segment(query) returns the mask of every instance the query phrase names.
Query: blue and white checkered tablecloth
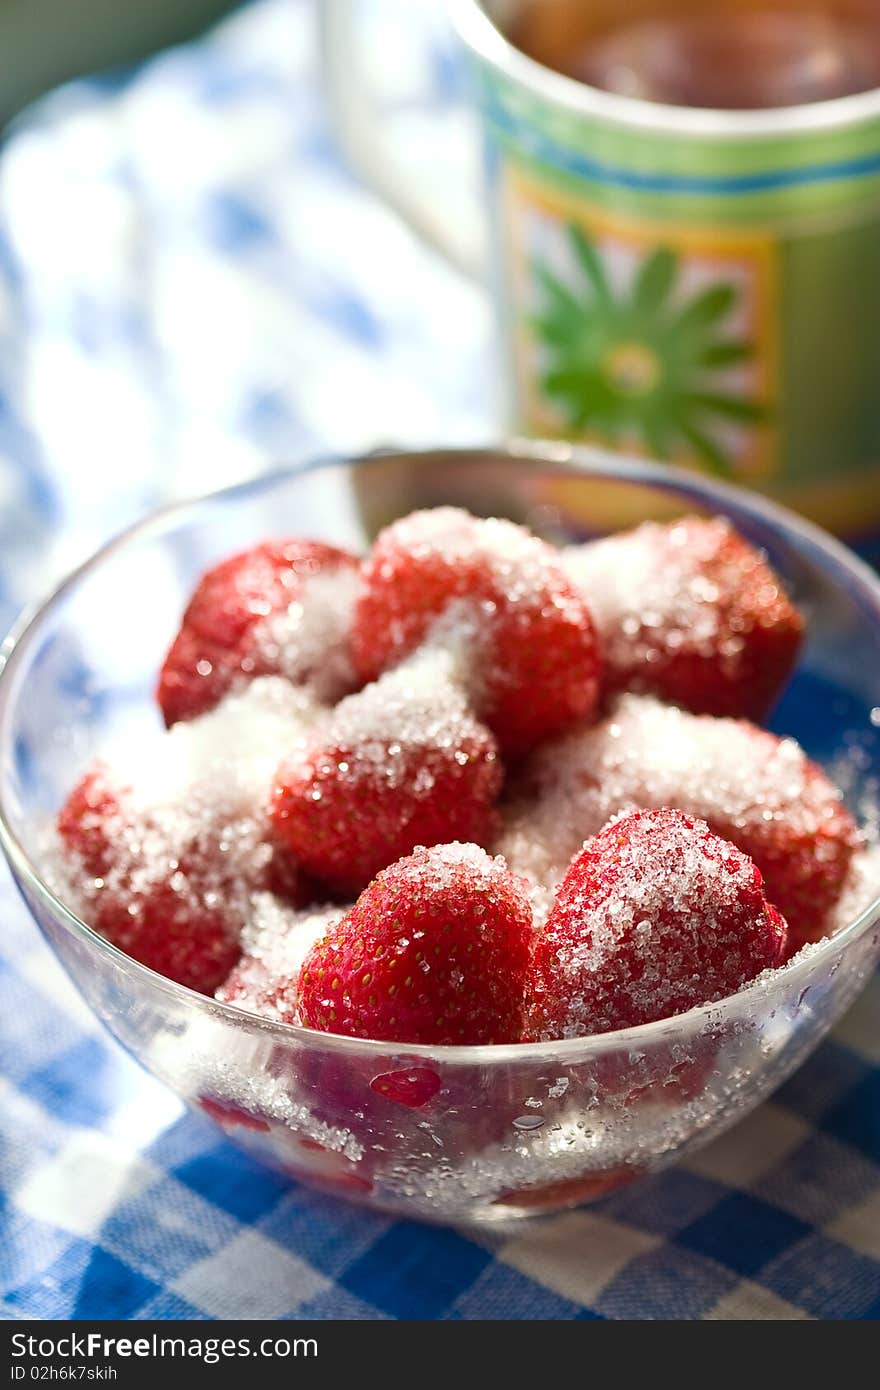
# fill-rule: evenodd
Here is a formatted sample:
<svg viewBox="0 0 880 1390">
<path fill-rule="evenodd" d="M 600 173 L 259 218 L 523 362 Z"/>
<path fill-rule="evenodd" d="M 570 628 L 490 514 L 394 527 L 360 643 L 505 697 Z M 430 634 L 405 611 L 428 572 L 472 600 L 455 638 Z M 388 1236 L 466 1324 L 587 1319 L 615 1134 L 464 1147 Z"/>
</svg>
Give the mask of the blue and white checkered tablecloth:
<svg viewBox="0 0 880 1390">
<path fill-rule="evenodd" d="M 481 295 L 428 253 L 350 177 L 335 151 L 320 103 L 310 9 L 302 0 L 256 0 L 207 37 L 116 79 L 78 83 L 47 100 L 14 129 L 0 155 L 0 627 L 54 574 L 159 498 L 218 485 L 263 469 L 270 461 L 388 442 L 476 441 L 491 435 L 489 321 Z M 39 938 L 4 871 L 0 875 L 0 1086 L 0 1297 L 7 1318 L 490 1318 L 865 1319 L 880 1315 L 880 987 L 876 980 L 835 1034 L 768 1105 L 686 1164 L 595 1206 L 504 1231 L 473 1233 L 396 1222 L 314 1194 L 258 1168 L 144 1073 L 101 1033 Z M 395 0 L 373 0 L 367 39 L 395 77 L 386 102 L 404 156 L 442 130 L 460 142 L 455 65 L 430 9 Z M 431 178 L 458 156 L 431 146 Z"/>
</svg>

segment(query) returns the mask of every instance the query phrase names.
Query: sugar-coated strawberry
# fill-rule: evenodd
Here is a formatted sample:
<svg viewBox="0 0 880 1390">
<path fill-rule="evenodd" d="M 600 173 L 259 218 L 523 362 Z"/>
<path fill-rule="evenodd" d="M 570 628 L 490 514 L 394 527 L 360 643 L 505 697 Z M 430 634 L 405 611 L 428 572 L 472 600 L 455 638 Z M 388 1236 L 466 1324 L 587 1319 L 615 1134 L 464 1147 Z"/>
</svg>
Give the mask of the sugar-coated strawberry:
<svg viewBox="0 0 880 1390">
<path fill-rule="evenodd" d="M 178 983 L 209 994 L 228 974 L 239 955 L 237 934 L 222 904 L 229 888 L 221 858 L 212 855 L 208 846 L 193 841 L 170 853 L 160 827 L 135 807 L 126 788 L 115 789 L 104 771 L 95 768 L 75 788 L 59 815 L 58 830 L 69 856 L 70 869 L 78 872 L 76 897 L 86 920 L 97 932 L 132 957 Z"/>
<path fill-rule="evenodd" d="M 81 779 L 70 794 L 59 813 L 57 825 L 60 836 L 67 849 L 76 856 L 86 874 L 92 878 L 101 878 L 112 866 L 114 826 L 118 825 L 121 816 L 120 789 L 114 786 L 112 775 L 104 763 L 96 763 Z"/>
<path fill-rule="evenodd" d="M 793 670 L 805 624 L 763 555 L 740 536 L 726 520 L 691 517 L 668 524 L 645 523 L 637 529 L 562 552 L 564 565 L 591 608 L 602 646 L 606 689 L 644 691 L 698 713 L 764 718 Z"/>
<path fill-rule="evenodd" d="M 506 827 L 495 848 L 509 859 L 512 869 L 539 883 L 557 883 L 585 838 L 595 834 L 612 817 L 633 808 L 675 807 L 708 823 L 714 833 L 730 841 L 755 861 L 764 878 L 767 894 L 787 921 L 791 951 L 835 929 L 835 909 L 862 837 L 837 788 L 793 739 L 781 739 L 745 721 L 694 715 L 646 696 L 627 694 L 618 698 L 603 721 L 581 728 L 536 751 L 523 770 L 520 800 L 509 809 Z"/>
<path fill-rule="evenodd" d="M 457 839 L 486 845 L 496 830 L 494 807 L 503 777 L 493 735 L 471 715 L 466 696 L 452 678 L 454 659 L 441 649 L 425 649 L 359 692 L 342 700 L 303 758 L 298 756 L 278 769 L 270 812 L 277 834 L 303 868 L 334 893 L 355 896 L 379 870 L 410 853 L 418 845 L 428 846 Z"/>
<path fill-rule="evenodd" d="M 451 844 L 420 850 L 380 873 L 338 925 L 314 946 L 303 965 L 299 983 L 299 1006 L 303 1023 L 317 1030 L 352 1036 L 415 1044 L 479 1044 L 517 1041 L 521 1034 L 524 987 L 533 934 L 527 894 L 500 859 L 492 859 L 475 845 Z"/>
<path fill-rule="evenodd" d="M 304 749 L 315 720 L 325 717 L 308 692 L 278 676 L 256 678 L 208 713 L 176 725 L 144 749 L 130 748 L 123 770 L 110 771 L 100 763 L 86 774 L 62 808 L 57 821 L 61 853 L 56 867 L 60 886 L 92 926 L 135 958 L 178 981 L 209 993 L 221 983 L 239 957 L 239 935 L 256 912 L 255 901 L 271 893 L 292 906 L 302 906 L 314 891 L 288 848 L 280 843 L 266 809 L 279 748 Z"/>
<path fill-rule="evenodd" d="M 582 1036 L 649 1023 L 731 995 L 765 969 L 781 965 L 786 955 L 786 927 L 781 915 L 766 901 L 761 873 L 747 856 L 711 832 L 705 823 L 674 810 L 637 811 L 612 823 L 585 845 L 568 870 L 543 933 L 537 939 L 527 990 L 526 1037 L 543 1040 Z"/>
<path fill-rule="evenodd" d="M 66 861 L 58 870 L 66 896 L 96 931 L 135 959 L 177 982 L 210 995 L 228 975 L 240 957 L 239 935 L 252 910 L 253 895 L 267 888 L 282 888 L 291 899 L 302 899 L 303 879 L 290 856 L 276 847 L 268 823 L 188 821 L 173 806 L 143 806 L 125 786 L 116 788 L 101 769 L 91 771 L 71 793 L 56 822 Z"/>
<path fill-rule="evenodd" d="M 738 844 L 761 868 L 767 890 L 789 923 L 789 954 L 794 954 L 805 944 L 833 932 L 835 910 L 846 884 L 853 857 L 862 846 L 862 836 L 841 795 L 819 766 L 806 759 L 796 743 L 745 725 L 753 743 L 753 758 L 781 768 L 794 761 L 802 786 L 799 802 L 777 817 L 758 821 L 753 815 L 744 825 L 736 818 L 728 819 L 721 810 L 712 819 L 715 831 Z"/>
<path fill-rule="evenodd" d="M 408 515 L 381 533 L 363 567 L 352 631 L 352 651 L 362 679 L 371 680 L 406 656 L 428 636 L 467 648 L 476 713 L 491 727 L 504 752 L 515 756 L 594 709 L 598 695 L 600 659 L 589 608 L 563 569 L 557 552 L 520 526 L 497 519 L 481 520 L 450 506 Z"/>
<path fill-rule="evenodd" d="M 202 885 L 213 881 L 212 870 L 193 857 L 181 862 L 167 883 L 152 885 L 148 892 L 142 894 L 131 887 L 104 890 L 96 900 L 90 923 L 100 934 L 127 954 L 171 980 L 204 994 L 211 994 L 219 982 L 226 977 L 239 955 L 237 940 L 224 909 L 208 905 L 213 890 Z"/>
<path fill-rule="evenodd" d="M 296 539 L 262 544 L 218 564 L 202 577 L 185 611 L 182 625 L 167 655 L 159 679 L 157 695 L 167 726 L 199 715 L 214 707 L 226 692 L 259 675 L 282 674 L 297 684 L 314 682 L 321 697 L 334 698 L 355 685 L 348 647 L 348 629 L 359 561 L 346 552 L 320 542 Z"/>
</svg>

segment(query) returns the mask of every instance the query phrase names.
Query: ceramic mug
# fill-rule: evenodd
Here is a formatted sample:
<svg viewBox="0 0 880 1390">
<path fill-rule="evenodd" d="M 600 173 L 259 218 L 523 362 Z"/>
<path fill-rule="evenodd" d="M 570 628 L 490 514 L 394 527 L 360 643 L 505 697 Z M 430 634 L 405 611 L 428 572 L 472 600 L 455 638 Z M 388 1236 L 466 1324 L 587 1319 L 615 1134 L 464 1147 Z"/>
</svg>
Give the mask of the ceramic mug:
<svg viewBox="0 0 880 1390">
<path fill-rule="evenodd" d="M 764 491 L 854 541 L 880 535 L 880 90 L 787 108 L 724 111 L 668 106 L 604 92 L 545 68 L 514 47 L 504 35 L 517 0 L 453 0 L 453 22 L 470 58 L 485 137 L 492 290 L 500 319 L 509 428 L 521 434 L 579 440 L 704 470 Z M 357 166 L 427 239 L 468 270 L 474 259 L 439 213 L 419 199 L 390 165 L 358 71 L 350 0 L 324 0 L 321 6 L 326 85 L 343 145 Z"/>
</svg>

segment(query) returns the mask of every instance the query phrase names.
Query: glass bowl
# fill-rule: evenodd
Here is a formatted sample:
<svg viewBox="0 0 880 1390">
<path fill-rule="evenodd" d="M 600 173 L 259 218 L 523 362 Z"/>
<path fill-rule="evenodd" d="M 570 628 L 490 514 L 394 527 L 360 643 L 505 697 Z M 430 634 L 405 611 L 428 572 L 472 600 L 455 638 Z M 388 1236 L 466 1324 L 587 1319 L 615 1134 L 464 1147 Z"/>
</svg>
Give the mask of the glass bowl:
<svg viewBox="0 0 880 1390">
<path fill-rule="evenodd" d="M 54 896 L 40 871 L 44 828 L 88 762 L 109 738 L 153 738 L 161 727 L 153 696 L 155 676 L 192 584 L 206 565 L 268 536 L 299 533 L 360 550 L 383 523 L 415 507 L 451 503 L 524 521 L 554 541 L 580 539 L 651 515 L 722 514 L 765 551 L 809 617 L 809 636 L 798 671 L 773 720 L 840 777 L 855 808 L 880 774 L 880 680 L 880 582 L 842 547 L 794 516 L 752 495 L 697 476 L 554 443 L 501 449 L 392 453 L 289 469 L 159 513 L 105 547 L 20 623 L 5 645 L 0 694 L 0 838 L 22 893 L 39 926 L 94 1012 L 136 1059 L 188 1103 L 208 1113 L 231 1139 L 294 1178 L 400 1215 L 444 1221 L 496 1221 L 580 1203 L 660 1168 L 719 1133 L 760 1102 L 792 1072 L 846 1009 L 880 955 L 880 900 L 833 937 L 722 1003 L 646 1026 L 584 1039 L 520 1046 L 404 1047 L 337 1037 L 268 1022 L 170 983 L 102 940 Z"/>
</svg>

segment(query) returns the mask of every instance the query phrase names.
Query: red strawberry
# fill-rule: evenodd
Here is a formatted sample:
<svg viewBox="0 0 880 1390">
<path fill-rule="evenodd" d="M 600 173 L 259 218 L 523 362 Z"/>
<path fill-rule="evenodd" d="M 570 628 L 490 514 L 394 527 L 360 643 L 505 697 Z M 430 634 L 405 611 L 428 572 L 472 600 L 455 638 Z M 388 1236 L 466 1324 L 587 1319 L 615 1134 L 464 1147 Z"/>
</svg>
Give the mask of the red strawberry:
<svg viewBox="0 0 880 1390">
<path fill-rule="evenodd" d="M 581 729 L 538 751 L 523 770 L 523 799 L 510 813 L 509 824 L 497 847 L 515 870 L 541 882 L 557 882 L 586 836 L 595 835 L 610 818 L 630 809 L 672 806 L 707 822 L 714 833 L 730 841 L 755 861 L 764 878 L 768 895 L 787 921 L 791 951 L 822 936 L 832 926 L 833 914 L 861 836 L 837 789 L 792 739 L 781 739 L 744 721 L 697 716 L 649 698 L 630 694 L 618 698 L 604 721 Z"/>
<path fill-rule="evenodd" d="M 564 572 L 555 550 L 522 528 L 504 520 L 479 520 L 462 511 L 448 507 L 412 514 L 381 532 L 364 566 L 351 637 L 355 664 L 364 680 L 371 680 L 401 660 L 430 634 L 453 644 L 465 641 L 472 649 L 472 689 L 477 711 L 495 733 L 503 750 L 514 756 L 594 709 L 598 693 L 599 657 L 589 609 Z"/>
<path fill-rule="evenodd" d="M 738 849 L 713 834 L 705 823 L 674 810 L 639 811 L 613 822 L 586 844 L 568 870 L 543 933 L 537 940 L 528 986 L 526 1036 L 536 1041 L 581 1036 L 649 1023 L 731 995 L 763 970 L 783 963 L 786 950 L 786 926 L 778 912 L 765 901 L 761 873 Z"/>
<path fill-rule="evenodd" d="M 86 893 L 87 919 L 98 933 L 137 960 L 170 979 L 207 995 L 227 976 L 239 955 L 236 926 L 223 907 L 210 905 L 213 896 L 227 886 L 215 866 L 191 849 L 186 858 L 167 864 L 167 879 L 140 887 L 136 866 L 115 870 L 93 896 Z"/>
<path fill-rule="evenodd" d="M 487 844 L 495 830 L 494 804 L 503 778 L 493 737 L 471 714 L 464 696 L 450 678 L 451 658 L 443 651 L 425 651 L 339 704 L 327 729 L 320 733 L 305 757 L 301 756 L 279 769 L 270 812 L 277 833 L 301 865 L 336 894 L 354 896 L 381 869 L 410 853 L 418 845 L 431 845 L 457 839 Z"/>
<path fill-rule="evenodd" d="M 442 1088 L 442 1077 L 432 1068 L 416 1066 L 411 1068 L 381 1074 L 373 1078 L 370 1084 L 370 1089 L 377 1094 L 408 1108 L 419 1109 L 430 1103 Z"/>
<path fill-rule="evenodd" d="M 524 984 L 532 941 L 531 913 L 523 886 L 496 860 L 474 845 L 451 844 L 422 849 L 379 874 L 339 924 L 314 946 L 303 966 L 298 989 L 302 1022 L 318 1030 L 358 1037 L 418 1044 L 475 1044 L 518 1041 L 521 1031 Z"/>
<path fill-rule="evenodd" d="M 210 1095 L 201 1095 L 196 1098 L 194 1103 L 219 1125 L 225 1129 L 244 1128 L 259 1132 L 271 1132 L 271 1123 L 269 1119 L 245 1108 L 234 1101 Z"/>
<path fill-rule="evenodd" d="M 689 518 L 663 525 L 648 522 L 635 530 L 563 552 L 564 566 L 590 606 L 602 644 L 606 687 L 613 691 L 626 689 L 647 692 L 698 713 L 764 718 L 792 671 L 805 625 L 763 555 L 746 542 L 724 519 Z"/>
<path fill-rule="evenodd" d="M 608 1195 L 613 1191 L 636 1180 L 643 1172 L 637 1167 L 621 1166 L 610 1170 L 599 1170 L 577 1178 L 511 1190 L 494 1199 L 493 1205 L 534 1210 L 554 1210 L 581 1205 L 598 1200 Z"/>
<path fill-rule="evenodd" d="M 308 693 L 277 677 L 256 680 L 200 718 L 179 724 L 151 744 L 142 758 L 132 749 L 133 764 L 123 777 L 98 765 L 84 777 L 59 814 L 58 828 L 67 861 L 61 874 L 87 920 L 120 948 L 169 977 L 210 993 L 228 974 L 239 955 L 238 937 L 255 912 L 255 898 L 271 892 L 296 905 L 311 892 L 300 867 L 274 834 L 266 804 L 280 747 L 304 748 L 317 708 Z"/>
<path fill-rule="evenodd" d="M 347 629 L 358 561 L 350 554 L 316 541 L 290 540 L 263 544 L 220 563 L 202 577 L 185 611 L 182 626 L 170 649 L 160 674 L 157 696 L 167 725 L 195 717 L 214 707 L 228 690 L 258 675 L 283 674 L 298 684 L 315 679 L 320 693 L 332 698 L 354 685 L 347 647 Z"/>
<path fill-rule="evenodd" d="M 334 1196 L 342 1195 L 357 1200 L 372 1191 L 374 1184 L 372 1179 L 357 1169 L 365 1166 L 363 1159 L 357 1166 L 342 1154 L 318 1144 L 292 1137 L 287 1140 L 286 1147 L 292 1151 L 291 1162 L 282 1166 L 286 1175 L 311 1187 L 324 1188 Z"/>
<path fill-rule="evenodd" d="M 58 830 L 67 849 L 77 857 L 87 875 L 92 878 L 100 878 L 109 871 L 112 863 L 114 839 L 118 833 L 121 819 L 120 790 L 113 786 L 111 775 L 104 764 L 98 762 L 77 784 L 60 811 L 57 824 Z"/>
<path fill-rule="evenodd" d="M 69 887 L 86 920 L 104 937 L 133 957 L 171 979 L 208 994 L 226 978 L 240 956 L 239 933 L 252 912 L 254 894 L 271 884 L 294 892 L 301 884 L 287 855 L 282 871 L 266 820 L 211 821 L 177 806 L 139 804 L 129 789 L 115 785 L 100 766 L 87 774 L 73 791 L 59 814 L 57 825 L 66 857 L 63 876 L 75 880 Z"/>
<path fill-rule="evenodd" d="M 790 760 L 799 763 L 797 770 L 802 780 L 799 801 L 791 805 L 791 813 L 768 819 L 751 818 L 743 825 L 738 818 L 728 818 L 721 808 L 711 818 L 716 833 L 733 841 L 759 865 L 768 891 L 789 923 L 789 954 L 794 954 L 807 942 L 817 940 L 827 933 L 832 914 L 845 885 L 854 853 L 861 845 L 861 835 L 840 794 L 818 766 L 806 759 L 795 743 Z M 781 767 L 789 760 L 789 740 L 780 741 L 772 734 L 746 726 L 754 741 L 753 757 Z"/>
</svg>

